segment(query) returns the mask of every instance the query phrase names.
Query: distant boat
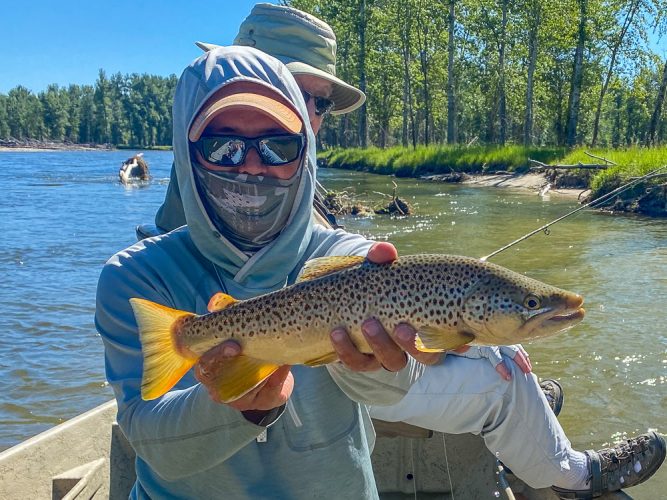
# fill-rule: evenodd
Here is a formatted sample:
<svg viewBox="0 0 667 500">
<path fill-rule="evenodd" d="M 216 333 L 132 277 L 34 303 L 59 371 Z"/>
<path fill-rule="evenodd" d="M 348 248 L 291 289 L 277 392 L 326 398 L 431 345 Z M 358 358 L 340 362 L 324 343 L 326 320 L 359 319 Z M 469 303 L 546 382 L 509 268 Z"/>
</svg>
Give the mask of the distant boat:
<svg viewBox="0 0 667 500">
<path fill-rule="evenodd" d="M 126 184 L 139 181 L 148 181 L 150 178 L 149 168 L 147 163 L 143 158 L 143 153 L 139 153 L 122 162 L 119 171 L 119 179 L 121 183 Z"/>
</svg>

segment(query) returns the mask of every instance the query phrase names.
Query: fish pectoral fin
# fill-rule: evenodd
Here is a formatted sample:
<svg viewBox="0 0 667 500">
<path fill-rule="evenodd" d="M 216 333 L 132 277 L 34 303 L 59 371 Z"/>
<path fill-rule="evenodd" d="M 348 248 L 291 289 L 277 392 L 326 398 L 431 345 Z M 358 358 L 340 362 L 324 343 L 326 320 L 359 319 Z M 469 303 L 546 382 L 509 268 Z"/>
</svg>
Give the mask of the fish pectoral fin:
<svg viewBox="0 0 667 500">
<path fill-rule="evenodd" d="M 218 394 L 222 403 L 228 403 L 236 400 L 242 397 L 259 385 L 277 370 L 281 366 L 241 355 L 224 363 L 219 374 Z"/>
<path fill-rule="evenodd" d="M 421 352 L 441 352 L 454 349 L 469 343 L 474 340 L 474 336 L 469 334 L 454 331 L 446 329 L 439 329 L 435 327 L 428 326 L 424 326 L 419 328 L 415 342 L 415 347 Z"/>
<path fill-rule="evenodd" d="M 339 357 L 335 352 L 331 352 L 317 358 L 308 361 L 302 364 L 311 367 L 315 367 L 328 364 L 333 362 L 338 361 Z"/>
<path fill-rule="evenodd" d="M 209 312 L 214 312 L 222 310 L 226 308 L 232 304 L 238 302 L 238 300 L 227 294 L 219 292 L 212 296 L 208 303 L 207 307 Z"/>
<path fill-rule="evenodd" d="M 177 350 L 174 343 L 172 331 L 176 322 L 186 317 L 194 316 L 194 314 L 170 308 L 144 299 L 132 298 L 130 302 L 137 322 L 143 357 L 143 369 L 141 389 L 142 400 L 150 400 L 158 398 L 170 390 L 196 363 L 197 358 L 185 357 Z"/>
<path fill-rule="evenodd" d="M 365 257 L 359 256 L 330 256 L 328 257 L 322 257 L 313 259 L 307 262 L 296 280 L 298 282 L 306 281 L 325 276 L 349 268 L 359 265 L 364 262 Z"/>
</svg>

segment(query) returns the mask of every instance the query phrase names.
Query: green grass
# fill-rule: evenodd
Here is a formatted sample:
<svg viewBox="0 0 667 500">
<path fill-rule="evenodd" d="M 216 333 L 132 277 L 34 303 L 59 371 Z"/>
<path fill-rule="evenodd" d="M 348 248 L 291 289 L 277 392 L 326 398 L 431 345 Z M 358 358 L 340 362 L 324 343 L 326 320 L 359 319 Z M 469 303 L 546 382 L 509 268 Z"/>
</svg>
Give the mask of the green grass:
<svg viewBox="0 0 667 500">
<path fill-rule="evenodd" d="M 521 146 L 475 146 L 471 147 L 437 145 L 433 146 L 420 146 L 414 149 L 399 147 L 385 148 L 370 148 L 332 149 L 319 153 L 318 158 L 329 167 L 366 171 L 381 174 L 393 174 L 399 177 L 414 177 L 433 174 L 443 174 L 455 172 L 472 173 L 494 172 L 499 170 L 524 172 L 528 170 L 528 158 L 534 159 L 547 163 L 565 155 L 565 148 L 529 148 Z"/>
<path fill-rule="evenodd" d="M 548 164 L 602 163 L 602 161 L 588 156 L 586 152 L 612 161 L 618 165 L 597 172 L 592 176 L 591 187 L 593 196 L 598 197 L 616 188 L 632 177 L 640 176 L 667 164 L 667 147 L 647 148 L 636 147 L 624 149 L 590 149 L 582 147 L 569 151 L 563 147 L 549 147 L 543 148 L 512 145 L 503 147 L 497 146 L 476 146 L 472 147 L 437 145 L 413 148 L 394 147 L 390 148 L 368 148 L 332 149 L 321 152 L 318 157 L 323 164 L 329 167 L 364 171 L 380 174 L 392 174 L 398 177 L 416 177 L 427 175 L 457 172 L 472 174 L 500 171 L 517 172 L 526 172 L 529 168 L 528 158 Z"/>
<path fill-rule="evenodd" d="M 595 174 L 591 181 L 592 196 L 596 198 L 609 192 L 628 181 L 630 177 L 638 177 L 663 166 L 667 166 L 667 147 L 649 148 L 634 147 L 625 149 L 604 149 L 591 150 L 580 148 L 572 151 L 558 162 L 564 164 L 588 163 L 604 163 L 585 154 L 585 150 L 592 154 L 609 160 L 617 164 Z M 660 179 L 654 182 L 662 182 Z"/>
</svg>

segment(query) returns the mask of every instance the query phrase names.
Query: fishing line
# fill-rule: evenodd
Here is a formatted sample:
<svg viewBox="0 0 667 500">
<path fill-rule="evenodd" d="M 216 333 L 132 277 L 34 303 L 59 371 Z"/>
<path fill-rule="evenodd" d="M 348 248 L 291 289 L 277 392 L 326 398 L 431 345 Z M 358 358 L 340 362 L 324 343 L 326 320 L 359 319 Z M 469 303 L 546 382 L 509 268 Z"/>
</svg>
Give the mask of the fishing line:
<svg viewBox="0 0 667 500">
<path fill-rule="evenodd" d="M 452 500 L 455 500 L 454 491 L 454 486 L 452 480 L 450 469 L 449 461 L 448 461 L 446 445 L 445 434 L 441 432 L 445 460 L 447 473 L 450 487 L 451 491 L 451 496 Z"/>
<path fill-rule="evenodd" d="M 626 183 L 606 194 L 588 203 L 581 206 L 574 210 L 532 231 L 497 250 L 479 259 L 483 262 L 515 245 L 540 232 L 545 232 L 548 236 L 549 232 L 549 227 L 578 212 L 587 208 L 597 206 L 607 201 L 612 197 L 621 193 L 640 183 L 655 177 L 662 176 L 664 171 L 667 170 L 667 165 L 666 165 Z"/>
<path fill-rule="evenodd" d="M 413 439 L 410 439 L 410 452 L 411 464 L 411 468 L 413 479 L 412 484 L 413 488 L 414 500 L 418 500 L 417 485 L 416 486 L 417 480 L 417 474 L 415 470 L 414 450 L 413 447 L 414 446 Z"/>
</svg>

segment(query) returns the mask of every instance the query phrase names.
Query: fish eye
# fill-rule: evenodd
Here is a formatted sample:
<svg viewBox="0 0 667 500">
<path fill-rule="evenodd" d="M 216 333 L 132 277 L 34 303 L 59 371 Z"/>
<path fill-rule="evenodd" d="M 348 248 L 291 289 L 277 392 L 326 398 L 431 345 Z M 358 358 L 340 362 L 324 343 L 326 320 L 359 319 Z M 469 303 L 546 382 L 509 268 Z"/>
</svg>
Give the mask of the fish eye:
<svg viewBox="0 0 667 500">
<path fill-rule="evenodd" d="M 524 306 L 528 309 L 532 310 L 539 309 L 541 305 L 541 302 L 540 298 L 534 295 L 528 295 L 524 300 Z"/>
</svg>

